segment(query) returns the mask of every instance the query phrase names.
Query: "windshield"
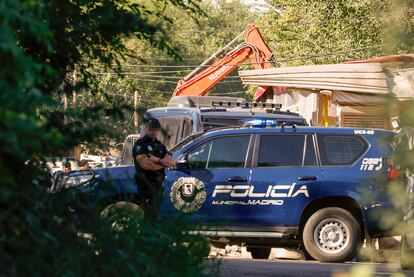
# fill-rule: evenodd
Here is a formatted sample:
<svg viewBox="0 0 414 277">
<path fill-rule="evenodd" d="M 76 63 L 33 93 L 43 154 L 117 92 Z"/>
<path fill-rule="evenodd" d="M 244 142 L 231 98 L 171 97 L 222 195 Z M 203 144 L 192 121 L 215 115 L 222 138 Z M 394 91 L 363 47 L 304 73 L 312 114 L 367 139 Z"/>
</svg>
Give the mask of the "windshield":
<svg viewBox="0 0 414 277">
<path fill-rule="evenodd" d="M 122 157 L 121 161 L 121 165 L 128 165 L 133 163 L 132 150 L 134 144 L 137 139 L 139 139 L 140 135 L 139 134 L 135 134 L 127 137 L 123 145 Z"/>
<path fill-rule="evenodd" d="M 178 151 L 188 144 L 204 134 L 205 133 L 201 132 L 196 134 L 195 134 L 188 137 L 176 145 L 172 148 L 171 147 L 170 152 L 174 154 L 174 153 Z"/>
<path fill-rule="evenodd" d="M 175 115 L 171 114 L 167 116 L 163 115 L 162 116 L 157 114 L 152 114 L 150 115 L 159 120 L 161 125 L 161 133 L 158 139 L 169 149 L 171 148 L 181 141 L 186 138 L 191 134 L 193 122 L 191 118 L 187 115 Z"/>
</svg>

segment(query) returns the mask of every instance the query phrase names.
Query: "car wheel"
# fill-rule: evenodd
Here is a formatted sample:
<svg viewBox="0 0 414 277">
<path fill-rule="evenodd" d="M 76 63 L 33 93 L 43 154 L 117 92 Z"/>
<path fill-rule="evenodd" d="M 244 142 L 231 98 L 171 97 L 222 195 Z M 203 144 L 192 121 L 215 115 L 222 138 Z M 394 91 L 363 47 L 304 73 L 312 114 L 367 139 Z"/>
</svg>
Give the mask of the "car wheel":
<svg viewBox="0 0 414 277">
<path fill-rule="evenodd" d="M 137 204 L 130 202 L 120 201 L 108 205 L 101 211 L 100 216 L 106 219 L 110 222 L 112 230 L 116 232 L 121 232 L 130 229 L 131 224 L 139 224 L 138 221 L 144 218 L 144 213 L 141 207 Z"/>
<path fill-rule="evenodd" d="M 405 270 L 414 270 L 414 250 L 409 248 L 408 243 L 407 245 L 407 240 L 405 235 L 403 235 L 401 239 L 401 253 L 400 260 L 401 268 Z"/>
<path fill-rule="evenodd" d="M 313 261 L 315 260 L 307 251 L 305 247 L 303 245 L 298 249 L 301 251 L 302 251 L 304 259 L 304 260 Z"/>
<path fill-rule="evenodd" d="M 253 259 L 268 259 L 271 251 L 271 248 L 253 247 L 248 247 L 247 250 L 248 251 L 250 252 Z"/>
<path fill-rule="evenodd" d="M 316 260 L 324 262 L 342 262 L 350 260 L 355 257 L 357 252 L 361 246 L 361 228 L 358 222 L 351 213 L 341 208 L 333 208 L 324 208 L 314 213 L 307 221 L 303 230 L 303 242 L 307 252 Z"/>
</svg>

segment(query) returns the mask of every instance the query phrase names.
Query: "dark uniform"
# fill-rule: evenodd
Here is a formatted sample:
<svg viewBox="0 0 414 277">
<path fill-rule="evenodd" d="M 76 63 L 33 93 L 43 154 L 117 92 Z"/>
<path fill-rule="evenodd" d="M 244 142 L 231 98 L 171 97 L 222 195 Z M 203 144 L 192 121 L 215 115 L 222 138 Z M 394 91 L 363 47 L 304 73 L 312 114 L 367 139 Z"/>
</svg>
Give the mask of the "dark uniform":
<svg viewBox="0 0 414 277">
<path fill-rule="evenodd" d="M 150 154 L 159 158 L 164 158 L 166 154 L 169 154 L 165 146 L 157 139 L 152 139 L 147 136 L 145 136 L 136 141 L 133 148 L 133 156 L 136 172 L 135 176 L 138 189 L 139 196 L 144 208 L 146 217 L 149 218 L 155 218 L 158 212 L 159 206 L 160 206 L 163 194 L 163 184 L 165 176 L 165 172 L 164 168 L 157 171 L 143 170 L 135 159 L 139 155 L 146 155 L 149 157 Z"/>
</svg>

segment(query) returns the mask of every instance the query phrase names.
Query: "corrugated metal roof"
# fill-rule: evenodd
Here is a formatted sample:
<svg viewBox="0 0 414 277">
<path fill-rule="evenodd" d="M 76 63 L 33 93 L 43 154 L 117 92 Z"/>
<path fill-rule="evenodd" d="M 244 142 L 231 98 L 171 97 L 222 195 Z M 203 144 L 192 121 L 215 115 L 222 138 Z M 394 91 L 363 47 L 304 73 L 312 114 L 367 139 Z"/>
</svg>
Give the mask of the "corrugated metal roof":
<svg viewBox="0 0 414 277">
<path fill-rule="evenodd" d="M 255 70 L 239 71 L 243 84 L 267 86 L 278 86 L 294 88 L 301 88 L 309 90 L 322 90 L 343 91 L 361 93 L 384 94 L 390 93 L 387 83 L 387 77 L 382 68 L 381 64 L 375 63 L 369 64 L 345 64 L 317 65 L 293 67 L 264 69 L 260 70 Z"/>
<path fill-rule="evenodd" d="M 322 90 L 326 90 L 356 94 L 374 95 L 381 96 L 394 96 L 401 100 L 405 100 L 414 98 L 414 68 L 399 70 L 395 70 L 390 74 L 390 70 L 386 73 L 380 63 L 354 63 L 350 64 L 339 64 L 317 65 L 253 70 L 239 71 L 239 74 L 244 84 L 264 86 L 271 86 L 302 89 L 306 91 L 318 92 Z"/>
</svg>

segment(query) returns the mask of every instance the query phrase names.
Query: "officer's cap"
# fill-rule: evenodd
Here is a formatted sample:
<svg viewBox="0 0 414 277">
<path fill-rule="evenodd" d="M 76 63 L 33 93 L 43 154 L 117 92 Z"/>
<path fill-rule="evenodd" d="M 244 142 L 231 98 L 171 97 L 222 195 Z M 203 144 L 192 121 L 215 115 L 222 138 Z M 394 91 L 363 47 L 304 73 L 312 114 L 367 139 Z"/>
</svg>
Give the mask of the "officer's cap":
<svg viewBox="0 0 414 277">
<path fill-rule="evenodd" d="M 161 127 L 159 120 L 156 120 L 158 119 L 151 117 L 149 117 L 144 120 L 144 124 L 148 127 L 154 129 L 160 129 Z"/>
</svg>

